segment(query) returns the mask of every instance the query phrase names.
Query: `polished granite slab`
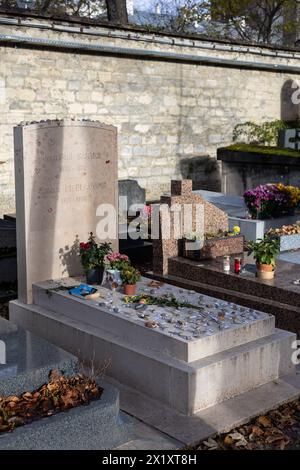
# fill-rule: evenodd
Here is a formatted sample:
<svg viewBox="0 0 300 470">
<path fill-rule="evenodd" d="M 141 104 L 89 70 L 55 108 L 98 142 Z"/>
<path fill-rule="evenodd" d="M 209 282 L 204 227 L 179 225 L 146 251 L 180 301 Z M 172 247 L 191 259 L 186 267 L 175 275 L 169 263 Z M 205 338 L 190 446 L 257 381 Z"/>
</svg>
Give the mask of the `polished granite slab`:
<svg viewBox="0 0 300 470">
<path fill-rule="evenodd" d="M 68 374 L 72 374 L 76 369 L 78 360 L 72 355 L 37 336 L 0 317 L 0 342 L 1 347 L 0 368 L 0 396 L 6 396 L 12 394 L 19 394 L 25 391 L 34 389 L 42 385 L 47 380 L 50 371 L 57 368 Z"/>
<path fill-rule="evenodd" d="M 300 266 L 296 264 L 278 260 L 276 267 L 276 274 L 274 280 L 261 280 L 256 277 L 255 272 L 256 272 L 254 259 L 245 253 L 243 258 L 244 271 L 238 275 L 233 272 L 233 265 L 230 273 L 223 272 L 223 260 L 219 259 L 196 262 L 183 258 L 177 257 L 169 260 L 169 274 L 181 277 L 187 280 L 201 282 L 243 293 L 260 297 L 294 306 L 300 307 L 300 285 L 293 283 L 300 279 Z"/>
</svg>

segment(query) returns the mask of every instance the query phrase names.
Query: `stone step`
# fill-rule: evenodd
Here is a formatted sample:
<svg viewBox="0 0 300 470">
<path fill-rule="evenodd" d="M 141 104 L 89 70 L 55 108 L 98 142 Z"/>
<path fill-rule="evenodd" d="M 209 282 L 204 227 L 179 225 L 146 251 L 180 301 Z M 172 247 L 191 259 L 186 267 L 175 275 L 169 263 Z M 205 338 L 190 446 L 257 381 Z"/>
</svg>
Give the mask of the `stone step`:
<svg viewBox="0 0 300 470">
<path fill-rule="evenodd" d="M 179 337 L 173 337 L 155 329 L 146 328 L 144 320 L 138 319 L 134 311 L 134 318 L 126 316 L 122 313 L 114 313 L 98 305 L 99 301 L 88 301 L 71 296 L 66 290 L 53 290 L 53 283 L 47 282 L 33 285 L 33 295 L 34 303 L 46 309 L 63 314 L 73 319 L 103 330 L 118 336 L 123 340 L 159 354 L 165 354 L 187 362 L 191 362 L 257 339 L 268 336 L 275 332 L 275 317 L 262 313 L 262 317 L 250 323 L 237 325 L 232 328 L 221 331 L 210 336 L 206 336 L 192 341 L 187 341 Z"/>
<path fill-rule="evenodd" d="M 36 305 L 26 305 L 14 300 L 10 305 L 10 317 L 12 321 L 23 326 L 58 345 L 63 345 L 65 349 L 97 367 L 103 368 L 104 363 L 109 364 L 106 373 L 117 380 L 150 396 L 186 415 L 190 415 L 278 378 L 293 372 L 294 367 L 291 361 L 292 350 L 291 345 L 297 336 L 288 332 L 277 330 L 271 335 L 230 349 L 190 363 L 186 363 L 176 358 L 141 347 L 137 343 L 123 339 L 117 334 L 113 334 L 81 321 L 73 319 L 61 313 L 54 312 Z"/>
</svg>

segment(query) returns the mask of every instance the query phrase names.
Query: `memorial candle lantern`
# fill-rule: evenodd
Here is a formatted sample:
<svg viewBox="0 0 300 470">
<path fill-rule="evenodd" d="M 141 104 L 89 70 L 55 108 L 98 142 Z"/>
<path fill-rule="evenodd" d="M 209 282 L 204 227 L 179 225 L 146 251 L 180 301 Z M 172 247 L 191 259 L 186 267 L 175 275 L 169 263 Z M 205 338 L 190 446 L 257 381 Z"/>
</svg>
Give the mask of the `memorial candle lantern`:
<svg viewBox="0 0 300 470">
<path fill-rule="evenodd" d="M 235 274 L 240 274 L 241 270 L 241 258 L 235 258 L 234 265 L 234 270 Z"/>
<path fill-rule="evenodd" d="M 223 259 L 223 271 L 227 273 L 231 272 L 230 271 L 230 256 L 224 256 Z"/>
</svg>

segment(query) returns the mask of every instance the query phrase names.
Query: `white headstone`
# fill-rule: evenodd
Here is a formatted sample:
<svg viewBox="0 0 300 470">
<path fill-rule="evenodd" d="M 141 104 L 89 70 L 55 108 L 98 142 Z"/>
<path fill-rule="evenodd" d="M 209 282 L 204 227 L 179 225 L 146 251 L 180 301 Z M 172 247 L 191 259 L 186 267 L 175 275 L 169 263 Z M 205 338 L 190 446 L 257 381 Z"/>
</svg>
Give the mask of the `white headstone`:
<svg viewBox="0 0 300 470">
<path fill-rule="evenodd" d="M 56 121 L 46 121 L 39 123 L 18 126 L 14 129 L 17 224 L 18 274 L 19 298 L 22 302 L 32 303 L 32 283 L 49 279 L 78 275 L 82 273 L 78 253 L 79 241 L 87 241 L 90 232 L 96 233 L 96 227 L 100 220 L 96 214 L 98 206 L 104 203 L 114 205 L 117 214 L 118 197 L 117 182 L 117 128 L 96 122 Z M 115 250 L 117 246 L 117 218 L 113 221 L 115 228 L 111 241 Z"/>
</svg>

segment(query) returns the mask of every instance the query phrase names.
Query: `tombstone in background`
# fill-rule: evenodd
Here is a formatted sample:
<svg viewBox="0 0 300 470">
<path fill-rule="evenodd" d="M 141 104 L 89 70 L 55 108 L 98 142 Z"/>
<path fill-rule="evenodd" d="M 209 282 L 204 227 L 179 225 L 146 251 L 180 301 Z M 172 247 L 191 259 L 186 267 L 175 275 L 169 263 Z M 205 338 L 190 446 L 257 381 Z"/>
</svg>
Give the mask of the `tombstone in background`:
<svg viewBox="0 0 300 470">
<path fill-rule="evenodd" d="M 117 128 L 96 122 L 56 121 L 44 121 L 44 122 L 18 126 L 14 129 L 17 226 L 18 275 L 19 291 L 19 300 L 25 303 L 32 303 L 32 283 L 44 280 L 79 275 L 81 271 L 78 249 L 80 241 L 86 241 L 90 232 L 96 233 L 96 227 L 101 218 L 96 213 L 98 206 L 103 203 L 112 205 L 116 208 L 115 229 L 115 238 L 107 240 L 112 242 L 115 250 L 118 246 L 117 233 L 118 182 L 117 177 Z"/>
<path fill-rule="evenodd" d="M 182 211 L 184 205 L 192 205 L 192 219 L 191 230 L 195 232 L 203 231 L 205 233 L 216 233 L 220 230 L 224 231 L 228 230 L 228 218 L 227 214 L 212 204 L 206 201 L 198 194 L 192 193 L 192 180 L 183 180 L 181 181 L 171 180 L 171 196 L 161 196 L 160 205 L 164 204 L 170 207 L 176 205 L 180 206 Z M 175 225 L 173 220 L 176 216 L 176 212 L 171 212 L 169 219 L 160 214 L 159 223 L 159 238 L 153 240 L 153 272 L 157 274 L 168 274 L 168 262 L 169 258 L 176 257 L 180 255 L 180 240 L 185 233 L 175 234 L 173 229 Z M 203 220 L 196 220 L 195 214 L 198 206 L 202 206 Z M 170 230 L 170 238 L 166 237 Z"/>
<path fill-rule="evenodd" d="M 146 192 L 144 188 L 140 187 L 137 181 L 132 179 L 128 179 L 126 180 L 119 180 L 118 185 L 119 197 L 127 197 L 127 211 L 133 204 L 141 204 L 146 205 Z"/>
</svg>

